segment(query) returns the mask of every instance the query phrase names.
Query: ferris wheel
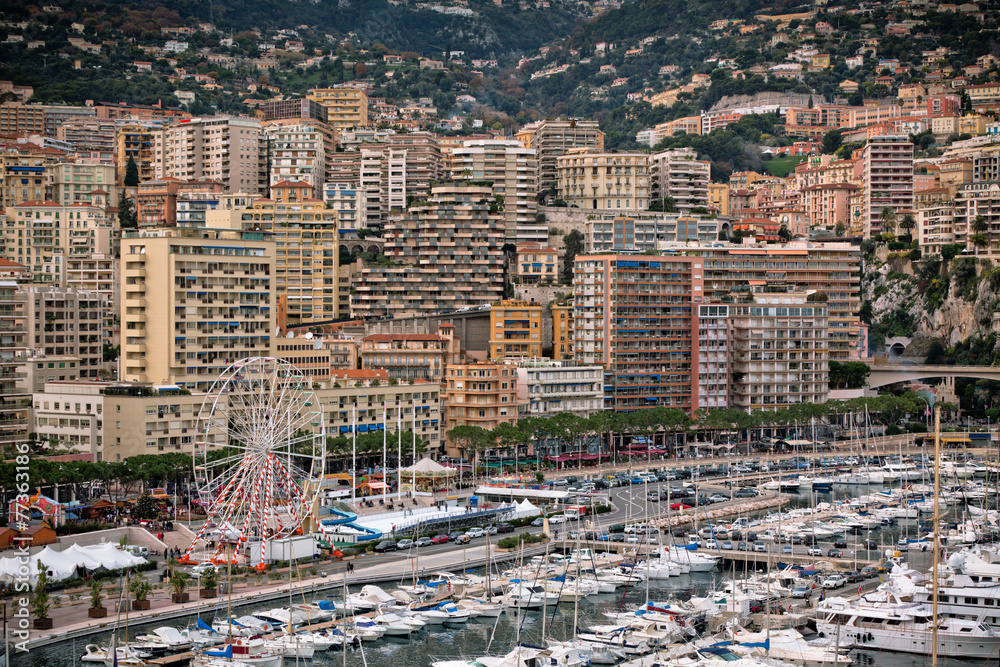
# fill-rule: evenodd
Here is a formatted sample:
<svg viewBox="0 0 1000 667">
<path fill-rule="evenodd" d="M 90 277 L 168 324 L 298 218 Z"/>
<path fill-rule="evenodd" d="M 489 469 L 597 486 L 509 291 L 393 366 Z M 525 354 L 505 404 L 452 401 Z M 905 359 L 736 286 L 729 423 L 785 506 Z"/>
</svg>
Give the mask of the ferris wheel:
<svg viewBox="0 0 1000 667">
<path fill-rule="evenodd" d="M 244 358 L 228 367 L 213 384 L 199 411 L 197 434 L 193 450 L 194 477 L 198 504 L 207 511 L 207 520 L 181 560 L 188 563 L 198 544 L 209 545 L 211 562 L 250 562 L 252 556 L 259 556 L 258 568 L 262 570 L 267 542 L 301 532 L 304 519 L 311 517 L 314 527 L 318 525 L 309 494 L 317 487 L 314 483 L 322 474 L 325 454 L 325 432 L 320 404 L 312 391 L 310 379 L 290 363 L 273 357 Z"/>
</svg>

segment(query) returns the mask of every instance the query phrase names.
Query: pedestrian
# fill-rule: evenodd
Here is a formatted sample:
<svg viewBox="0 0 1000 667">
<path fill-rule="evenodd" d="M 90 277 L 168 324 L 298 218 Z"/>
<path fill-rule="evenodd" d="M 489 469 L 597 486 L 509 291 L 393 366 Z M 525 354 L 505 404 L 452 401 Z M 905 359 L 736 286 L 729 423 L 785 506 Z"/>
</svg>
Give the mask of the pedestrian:
<svg viewBox="0 0 1000 667">
<path fill-rule="evenodd" d="M 348 573 L 353 573 L 354 569 L 354 565 L 353 562 L 348 562 L 347 565 L 347 569 Z"/>
</svg>

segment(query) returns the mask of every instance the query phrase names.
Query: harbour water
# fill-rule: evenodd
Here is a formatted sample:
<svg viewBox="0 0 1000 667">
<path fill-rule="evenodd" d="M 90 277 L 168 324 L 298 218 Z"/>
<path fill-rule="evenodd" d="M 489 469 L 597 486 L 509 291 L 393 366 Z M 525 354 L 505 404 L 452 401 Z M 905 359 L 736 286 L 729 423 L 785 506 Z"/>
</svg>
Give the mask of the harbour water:
<svg viewBox="0 0 1000 667">
<path fill-rule="evenodd" d="M 531 644 L 542 644 L 542 613 L 536 611 L 502 615 L 499 620 L 486 618 L 474 619 L 460 627 L 431 626 L 407 639 L 384 638 L 376 643 L 365 644 L 362 650 L 348 649 L 346 664 L 359 667 L 427 667 L 435 660 L 475 657 L 486 654 L 505 654 L 519 641 Z M 87 644 L 107 645 L 111 632 L 101 632 L 51 646 L 35 649 L 26 655 L 13 656 L 12 664 L 16 667 L 67 667 L 87 664 L 79 661 Z M 608 624 L 605 612 L 633 609 L 647 600 L 647 588 L 644 582 L 621 593 L 602 595 L 579 602 L 577 626 Z M 648 600 L 686 599 L 712 590 L 734 571 L 699 573 L 649 582 Z M 930 657 L 901 654 L 878 654 L 854 651 L 855 663 L 859 667 L 913 667 L 930 664 Z M 561 641 L 573 635 L 574 604 L 561 603 L 547 612 L 544 639 Z M 890 547 L 902 536 L 915 536 L 918 531 L 917 521 L 903 521 L 897 525 L 880 528 L 860 537 Z M 180 629 L 195 625 L 197 616 L 128 628 L 130 638 L 156 627 L 167 625 Z M 323 667 L 345 664 L 343 652 L 317 653 L 313 660 L 298 662 Z M 808 506 L 812 503 L 832 500 L 830 494 L 800 493 L 794 497 L 793 506 Z M 941 667 L 973 664 L 954 656 L 938 656 Z M 281 605 L 276 602 L 266 605 L 252 604 L 233 610 L 245 614 Z M 339 597 L 341 590 L 334 589 L 306 597 L 318 599 Z M 842 499 L 851 496 L 851 492 L 838 489 L 835 498 Z M 928 564 L 925 554 L 916 555 L 920 567 Z M 210 622 L 214 614 L 209 611 L 201 613 L 201 619 Z M 227 610 L 221 602 L 218 616 L 224 617 Z M 285 665 L 295 665 L 297 660 L 288 658 Z M 763 568 L 767 561 L 763 559 L 758 565 Z"/>
</svg>

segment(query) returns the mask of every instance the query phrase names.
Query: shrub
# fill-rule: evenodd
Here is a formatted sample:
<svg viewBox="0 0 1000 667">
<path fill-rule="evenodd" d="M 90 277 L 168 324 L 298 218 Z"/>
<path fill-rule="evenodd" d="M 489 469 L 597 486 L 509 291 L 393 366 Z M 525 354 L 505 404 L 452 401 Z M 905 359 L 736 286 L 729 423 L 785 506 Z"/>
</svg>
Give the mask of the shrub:
<svg viewBox="0 0 1000 667">
<path fill-rule="evenodd" d="M 504 538 L 498 541 L 497 548 L 506 549 L 518 548 L 521 543 L 528 545 L 542 542 L 548 539 L 543 535 L 534 535 L 523 533 L 518 535 Z"/>
</svg>

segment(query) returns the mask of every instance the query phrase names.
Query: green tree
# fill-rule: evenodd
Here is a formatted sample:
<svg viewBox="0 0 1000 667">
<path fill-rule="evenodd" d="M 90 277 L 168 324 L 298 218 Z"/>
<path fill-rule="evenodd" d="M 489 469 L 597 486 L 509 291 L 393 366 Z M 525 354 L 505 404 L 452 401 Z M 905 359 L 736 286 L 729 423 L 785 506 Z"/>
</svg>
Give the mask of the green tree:
<svg viewBox="0 0 1000 667">
<path fill-rule="evenodd" d="M 840 148 L 843 143 L 843 135 L 841 130 L 837 129 L 827 132 L 823 137 L 821 149 L 823 154 L 833 154 Z"/>
<path fill-rule="evenodd" d="M 782 224 L 779 230 L 779 237 L 783 242 L 787 242 L 792 239 L 792 235 L 790 231 L 786 225 Z"/>
<path fill-rule="evenodd" d="M 584 235 L 576 229 L 571 232 L 564 236 L 565 253 L 564 256 L 564 264 L 562 274 L 562 280 L 564 284 L 573 284 L 573 279 L 574 264 L 577 254 L 582 253 L 584 249 Z"/>
<path fill-rule="evenodd" d="M 120 229 L 136 229 L 138 226 L 138 216 L 132 199 L 128 197 L 124 190 L 123 190 L 119 198 L 118 205 L 118 223 Z"/>
<path fill-rule="evenodd" d="M 50 607 L 50 599 L 47 591 L 47 587 L 49 580 L 46 566 L 39 560 L 36 565 L 37 569 L 37 582 L 34 588 L 34 594 L 32 600 L 32 608 L 36 619 L 44 620 L 49 618 L 48 614 Z"/>
<path fill-rule="evenodd" d="M 157 502 L 150 494 L 147 493 L 140 496 L 137 500 L 135 508 L 136 515 L 141 519 L 152 520 L 158 518 L 159 512 Z"/>
<path fill-rule="evenodd" d="M 139 184 L 139 172 L 138 167 L 132 155 L 129 155 L 126 166 L 126 170 L 123 183 L 127 187 L 137 187 Z"/>
</svg>

